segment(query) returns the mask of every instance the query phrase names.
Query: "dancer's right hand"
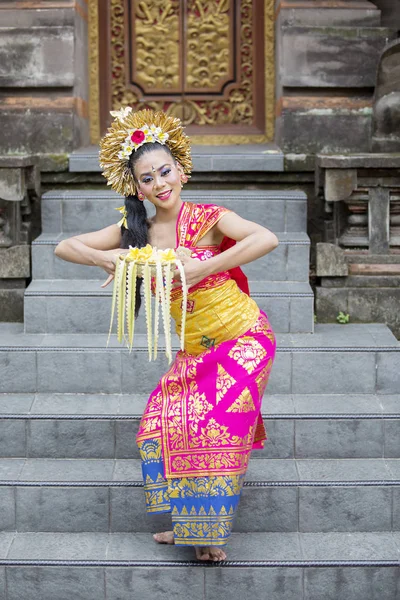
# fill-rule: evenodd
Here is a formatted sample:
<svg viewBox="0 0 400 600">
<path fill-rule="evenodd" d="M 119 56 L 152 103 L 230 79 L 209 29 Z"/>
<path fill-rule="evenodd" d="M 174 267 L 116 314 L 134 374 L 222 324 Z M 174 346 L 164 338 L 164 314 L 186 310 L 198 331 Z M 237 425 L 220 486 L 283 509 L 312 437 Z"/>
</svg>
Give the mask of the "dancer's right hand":
<svg viewBox="0 0 400 600">
<path fill-rule="evenodd" d="M 104 288 L 114 279 L 116 263 L 117 259 L 120 254 L 127 254 L 129 251 L 129 249 L 119 249 L 117 250 L 112 250 L 104 251 L 102 260 L 99 266 L 105 270 L 109 275 L 107 279 L 100 287 Z"/>
</svg>

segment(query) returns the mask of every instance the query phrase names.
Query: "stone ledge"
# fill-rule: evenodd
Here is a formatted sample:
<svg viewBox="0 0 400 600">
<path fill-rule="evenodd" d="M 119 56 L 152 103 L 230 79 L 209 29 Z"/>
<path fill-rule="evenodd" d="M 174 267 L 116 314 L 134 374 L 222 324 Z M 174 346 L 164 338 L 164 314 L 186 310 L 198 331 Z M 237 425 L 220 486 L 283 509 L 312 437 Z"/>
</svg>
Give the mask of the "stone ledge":
<svg viewBox="0 0 400 600">
<path fill-rule="evenodd" d="M 249 145 L 205 146 L 192 145 L 193 171 L 202 172 L 225 172 L 248 171 L 266 172 L 271 171 L 280 172 L 284 171 L 283 154 L 279 147 L 272 143 L 263 145 Z M 98 163 L 98 146 L 91 146 L 86 148 L 82 148 L 71 153 L 69 161 L 69 172 L 102 172 Z"/>
<path fill-rule="evenodd" d="M 360 168 L 364 169 L 375 168 L 396 169 L 400 168 L 400 153 L 369 153 L 360 153 L 318 154 L 316 157 L 316 165 L 322 168 L 347 169 L 354 168 L 352 169 Z"/>
</svg>

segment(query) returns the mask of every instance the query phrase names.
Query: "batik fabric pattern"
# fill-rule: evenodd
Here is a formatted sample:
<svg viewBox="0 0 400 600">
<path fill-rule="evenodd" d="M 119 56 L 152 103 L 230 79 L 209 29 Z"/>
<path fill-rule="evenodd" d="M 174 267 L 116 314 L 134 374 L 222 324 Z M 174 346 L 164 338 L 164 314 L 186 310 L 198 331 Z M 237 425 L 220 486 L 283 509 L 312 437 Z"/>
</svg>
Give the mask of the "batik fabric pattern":
<svg viewBox="0 0 400 600">
<path fill-rule="evenodd" d="M 242 292 L 226 272 L 211 276 L 191 288 L 188 297 L 188 312 L 185 333 L 185 350 L 178 352 L 171 366 L 150 396 L 140 424 L 137 441 L 141 454 L 147 512 L 171 512 L 175 544 L 180 545 L 224 545 L 229 538 L 252 448 L 262 448 L 267 436 L 261 416 L 261 401 L 274 360 L 276 345 L 275 336 L 266 315 L 248 295 Z M 198 241 L 228 209 L 213 205 L 195 205 L 188 202 L 183 205 L 177 222 L 177 245 L 189 247 L 193 255 L 203 260 L 219 252 L 219 246 L 198 246 Z M 174 294 L 171 313 L 175 320 L 178 334 L 180 329 L 182 295 L 179 289 Z"/>
</svg>

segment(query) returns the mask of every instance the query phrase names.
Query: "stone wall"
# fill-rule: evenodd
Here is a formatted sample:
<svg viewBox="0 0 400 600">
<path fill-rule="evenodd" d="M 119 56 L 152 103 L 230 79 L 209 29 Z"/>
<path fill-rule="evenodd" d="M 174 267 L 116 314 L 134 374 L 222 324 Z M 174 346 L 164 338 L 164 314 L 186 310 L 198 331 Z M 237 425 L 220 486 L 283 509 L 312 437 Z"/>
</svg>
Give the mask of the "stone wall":
<svg viewBox="0 0 400 600">
<path fill-rule="evenodd" d="M 17 0 L 13 2 L 1 2 L 0 7 L 0 126 L 2 133 L 0 140 L 0 154 L 41 153 L 41 169 L 59 170 L 67 168 L 67 154 L 76 148 L 88 143 L 87 31 L 87 6 L 84 0 L 37 0 L 33 2 L 24 2 Z"/>
<path fill-rule="evenodd" d="M 312 154 L 317 152 L 368 151 L 371 133 L 372 102 L 379 56 L 387 41 L 398 36 L 395 28 L 382 27 L 381 12 L 372 2 L 344 0 L 281 0 L 277 2 L 276 39 L 276 68 L 277 130 L 276 141 L 286 153 Z"/>
</svg>

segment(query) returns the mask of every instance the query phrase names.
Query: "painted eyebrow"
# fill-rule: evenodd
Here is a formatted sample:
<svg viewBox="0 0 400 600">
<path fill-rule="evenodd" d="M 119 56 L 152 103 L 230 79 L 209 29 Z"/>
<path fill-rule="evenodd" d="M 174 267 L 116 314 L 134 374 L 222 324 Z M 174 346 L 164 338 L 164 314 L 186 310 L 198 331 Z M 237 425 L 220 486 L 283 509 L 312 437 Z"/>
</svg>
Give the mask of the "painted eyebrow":
<svg viewBox="0 0 400 600">
<path fill-rule="evenodd" d="M 166 166 L 172 166 L 168 163 L 163 164 L 160 168 L 156 169 L 159 171 L 160 171 Z M 147 172 L 140 174 L 139 178 L 140 177 L 142 177 L 146 175 L 150 175 L 153 173 L 149 172 Z"/>
</svg>

